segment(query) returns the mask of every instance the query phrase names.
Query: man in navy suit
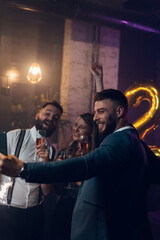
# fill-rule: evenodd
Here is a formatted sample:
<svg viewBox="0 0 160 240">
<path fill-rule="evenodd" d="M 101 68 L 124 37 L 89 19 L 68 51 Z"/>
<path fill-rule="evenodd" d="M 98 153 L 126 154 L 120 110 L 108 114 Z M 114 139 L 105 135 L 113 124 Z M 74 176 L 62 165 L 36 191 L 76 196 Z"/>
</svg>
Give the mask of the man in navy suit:
<svg viewBox="0 0 160 240">
<path fill-rule="evenodd" d="M 144 147 L 139 139 L 135 129 L 129 125 L 127 118 L 128 105 L 126 97 L 120 91 L 112 89 L 108 89 L 98 93 L 95 95 L 94 118 L 99 128 L 101 143 L 97 149 L 81 158 L 76 158 L 54 163 L 35 163 L 23 164 L 20 160 L 13 156 L 6 157 L 0 153 L 0 172 L 7 175 L 15 176 L 19 176 L 29 182 L 51 183 L 55 182 L 76 181 L 83 181 L 77 199 L 73 214 L 71 240 L 147 240 L 151 239 L 150 230 L 147 217 L 146 204 L 146 197 L 149 184 L 149 174 L 147 160 L 147 156 Z"/>
</svg>

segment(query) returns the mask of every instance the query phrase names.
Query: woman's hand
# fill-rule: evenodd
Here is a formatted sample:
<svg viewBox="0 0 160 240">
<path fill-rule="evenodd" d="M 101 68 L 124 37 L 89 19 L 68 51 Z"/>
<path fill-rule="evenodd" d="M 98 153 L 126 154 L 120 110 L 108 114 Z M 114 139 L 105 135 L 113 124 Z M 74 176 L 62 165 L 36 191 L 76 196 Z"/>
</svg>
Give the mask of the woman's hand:
<svg viewBox="0 0 160 240">
<path fill-rule="evenodd" d="M 90 69 L 92 74 L 93 74 L 94 77 L 98 79 L 102 79 L 103 75 L 103 70 L 102 66 L 95 63 L 93 63 Z"/>
<path fill-rule="evenodd" d="M 62 161 L 63 160 L 63 156 L 61 155 L 60 154 L 56 160 L 57 161 Z"/>
<path fill-rule="evenodd" d="M 76 152 L 75 155 L 77 157 L 81 157 L 85 155 L 82 149 L 79 148 Z"/>
<path fill-rule="evenodd" d="M 104 90 L 103 83 L 103 70 L 102 66 L 95 63 L 93 63 L 90 69 L 91 72 L 95 78 L 96 82 L 96 92 L 99 92 Z"/>
</svg>

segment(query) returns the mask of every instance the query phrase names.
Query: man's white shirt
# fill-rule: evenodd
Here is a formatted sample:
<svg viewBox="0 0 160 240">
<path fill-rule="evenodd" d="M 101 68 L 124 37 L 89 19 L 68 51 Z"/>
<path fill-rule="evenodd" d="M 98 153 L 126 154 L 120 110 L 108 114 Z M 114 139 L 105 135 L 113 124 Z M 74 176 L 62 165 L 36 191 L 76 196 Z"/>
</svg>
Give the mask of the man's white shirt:
<svg viewBox="0 0 160 240">
<path fill-rule="evenodd" d="M 35 206 L 39 204 L 40 184 L 30 183 L 26 183 L 25 180 L 24 180 L 20 178 L 16 178 L 12 196 L 12 200 L 10 205 L 19 208 L 27 208 Z M 26 129 L 26 131 L 23 142 L 20 152 L 19 157 L 19 159 L 26 163 L 31 162 L 39 162 L 43 160 L 37 156 L 36 153 L 36 139 L 38 134 L 35 127 L 34 127 L 30 129 Z M 8 154 L 14 155 L 17 144 L 17 143 L 21 129 L 16 129 L 18 130 L 14 130 L 7 133 L 7 144 Z M 11 179 L 9 177 L 2 175 L 1 181 L 0 184 L 0 190 L 2 194 L 2 187 L 4 187 L 4 184 L 9 183 Z M 1 193 L 0 195 L 0 204 L 7 205 L 7 195 L 8 191 L 4 191 L 3 197 Z M 52 147 L 48 146 L 49 150 L 49 156 L 51 159 L 52 155 Z"/>
</svg>

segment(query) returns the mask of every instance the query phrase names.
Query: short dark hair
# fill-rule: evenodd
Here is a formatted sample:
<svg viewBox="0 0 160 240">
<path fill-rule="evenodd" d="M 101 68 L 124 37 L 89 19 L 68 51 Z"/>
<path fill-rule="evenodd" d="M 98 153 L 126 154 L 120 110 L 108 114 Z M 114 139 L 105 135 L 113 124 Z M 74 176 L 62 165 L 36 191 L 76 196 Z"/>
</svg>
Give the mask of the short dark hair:
<svg viewBox="0 0 160 240">
<path fill-rule="evenodd" d="M 109 99 L 115 102 L 119 105 L 120 105 L 124 108 L 125 112 L 128 112 L 128 101 L 124 94 L 120 91 L 115 89 L 106 89 L 100 92 L 97 92 L 94 97 L 94 102 L 102 100 Z"/>
<path fill-rule="evenodd" d="M 55 100 L 53 99 L 54 100 L 49 100 L 49 101 L 42 105 L 41 109 L 45 108 L 47 105 L 53 105 L 54 106 L 61 111 L 61 115 L 63 113 L 63 109 L 61 105 Z"/>
</svg>

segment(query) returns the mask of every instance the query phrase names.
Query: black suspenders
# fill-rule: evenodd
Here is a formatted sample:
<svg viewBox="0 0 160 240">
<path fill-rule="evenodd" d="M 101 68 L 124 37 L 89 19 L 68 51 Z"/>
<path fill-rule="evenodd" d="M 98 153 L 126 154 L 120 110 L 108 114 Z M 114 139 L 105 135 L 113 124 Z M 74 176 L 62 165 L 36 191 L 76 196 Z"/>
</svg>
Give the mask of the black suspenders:
<svg viewBox="0 0 160 240">
<path fill-rule="evenodd" d="M 22 129 L 19 135 L 19 137 L 16 148 L 14 156 L 15 155 L 18 159 L 20 151 L 24 138 L 26 130 L 24 129 Z M 10 204 L 12 199 L 13 190 L 15 182 L 15 178 L 11 178 L 11 182 L 12 182 L 8 189 L 7 200 L 7 204 Z"/>
</svg>

